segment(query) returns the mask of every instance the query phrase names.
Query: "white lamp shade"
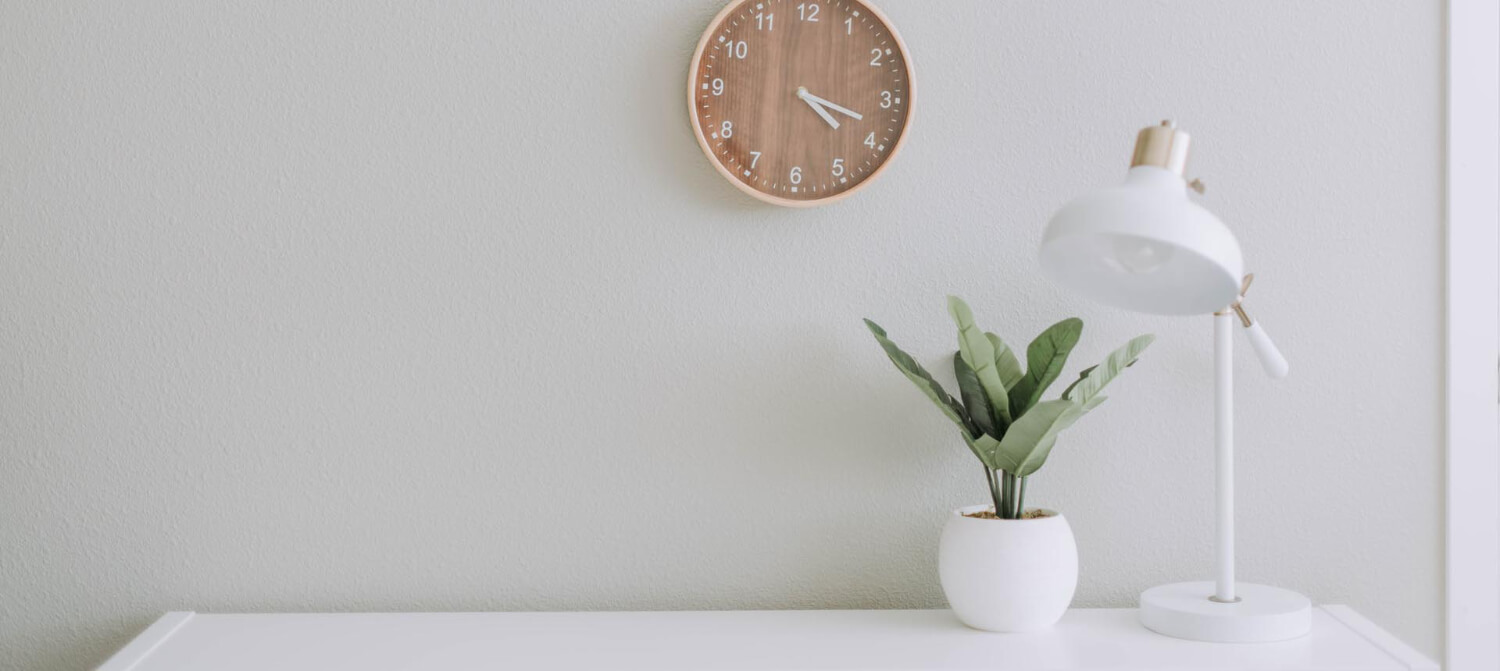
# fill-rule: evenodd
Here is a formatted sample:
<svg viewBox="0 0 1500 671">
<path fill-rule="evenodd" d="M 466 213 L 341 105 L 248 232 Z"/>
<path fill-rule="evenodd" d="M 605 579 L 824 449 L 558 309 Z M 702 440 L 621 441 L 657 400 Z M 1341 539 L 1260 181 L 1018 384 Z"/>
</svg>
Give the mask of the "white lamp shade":
<svg viewBox="0 0 1500 671">
<path fill-rule="evenodd" d="M 1160 167 L 1142 165 L 1132 168 L 1122 186 L 1100 190 L 1071 201 L 1052 218 L 1043 237 L 1040 260 L 1044 275 L 1098 302 L 1134 311 L 1168 315 L 1200 315 L 1224 309 L 1238 298 L 1243 268 L 1242 252 L 1234 235 L 1218 218 L 1188 198 L 1186 185 L 1179 175 Z"/>
</svg>

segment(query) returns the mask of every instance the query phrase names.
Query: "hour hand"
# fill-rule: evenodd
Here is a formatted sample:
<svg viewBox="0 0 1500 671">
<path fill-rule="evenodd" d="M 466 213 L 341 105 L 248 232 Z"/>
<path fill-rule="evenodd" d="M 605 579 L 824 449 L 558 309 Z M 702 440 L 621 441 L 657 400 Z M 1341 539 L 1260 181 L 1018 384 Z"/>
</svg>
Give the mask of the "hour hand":
<svg viewBox="0 0 1500 671">
<path fill-rule="evenodd" d="M 814 111 L 834 129 L 838 129 L 840 126 L 839 122 L 818 102 L 813 99 L 807 92 L 805 88 L 798 88 L 797 93 L 798 97 L 808 104 Z"/>
<path fill-rule="evenodd" d="M 835 111 L 848 116 L 856 120 L 863 120 L 862 115 L 849 109 L 810 93 L 804 88 L 799 88 L 798 95 L 804 100 Z"/>
</svg>

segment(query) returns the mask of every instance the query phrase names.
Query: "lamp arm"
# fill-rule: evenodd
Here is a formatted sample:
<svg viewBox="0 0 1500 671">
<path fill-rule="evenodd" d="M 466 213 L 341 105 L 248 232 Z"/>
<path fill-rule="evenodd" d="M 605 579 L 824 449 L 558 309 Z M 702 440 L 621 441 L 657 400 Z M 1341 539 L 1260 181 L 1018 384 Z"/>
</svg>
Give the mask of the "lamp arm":
<svg viewBox="0 0 1500 671">
<path fill-rule="evenodd" d="M 1238 315 L 1254 350 L 1265 371 L 1270 377 L 1278 379 L 1286 377 L 1289 372 L 1289 363 L 1263 328 L 1260 323 L 1251 319 L 1240 303 L 1236 303 L 1233 307 L 1234 312 Z"/>
</svg>

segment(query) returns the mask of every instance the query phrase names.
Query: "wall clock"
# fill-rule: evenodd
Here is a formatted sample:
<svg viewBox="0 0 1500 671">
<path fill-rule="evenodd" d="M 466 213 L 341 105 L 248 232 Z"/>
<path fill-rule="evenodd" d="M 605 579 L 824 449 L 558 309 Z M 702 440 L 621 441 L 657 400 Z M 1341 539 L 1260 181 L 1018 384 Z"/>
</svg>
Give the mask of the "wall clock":
<svg viewBox="0 0 1500 671">
<path fill-rule="evenodd" d="M 688 99 L 692 124 L 701 148 L 722 175 L 746 193 L 773 204 L 796 207 L 824 204 L 846 197 L 872 182 L 888 165 L 902 145 L 910 124 L 913 93 L 912 68 L 905 46 L 887 18 L 873 6 L 860 0 L 734 0 L 714 19 L 698 45 L 690 67 Z"/>
</svg>

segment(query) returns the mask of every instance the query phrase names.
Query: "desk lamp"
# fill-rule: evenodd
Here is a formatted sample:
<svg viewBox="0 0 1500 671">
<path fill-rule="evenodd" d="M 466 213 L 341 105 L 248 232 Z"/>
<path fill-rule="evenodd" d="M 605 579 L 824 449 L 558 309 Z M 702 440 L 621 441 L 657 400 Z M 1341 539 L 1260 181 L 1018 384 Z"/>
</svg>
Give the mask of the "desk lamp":
<svg viewBox="0 0 1500 671">
<path fill-rule="evenodd" d="M 1232 354 L 1234 322 L 1239 320 L 1266 372 L 1277 379 L 1286 375 L 1289 366 L 1260 325 L 1249 317 L 1242 303 L 1253 276 L 1244 275 L 1241 251 L 1235 236 L 1221 220 L 1188 198 L 1188 188 L 1202 193 L 1202 184 L 1184 180 L 1190 137 L 1169 121 L 1140 131 L 1124 185 L 1092 192 L 1068 203 L 1050 221 L 1041 244 L 1040 263 L 1045 276 L 1095 301 L 1137 312 L 1167 315 L 1214 315 L 1216 522 L 1215 580 L 1178 583 L 1149 588 L 1139 598 L 1142 625 L 1161 634 L 1185 639 L 1219 642 L 1265 642 L 1305 636 L 1311 625 L 1311 603 L 1304 595 L 1276 587 L 1236 582 L 1234 568 L 1234 516 Z"/>
</svg>

